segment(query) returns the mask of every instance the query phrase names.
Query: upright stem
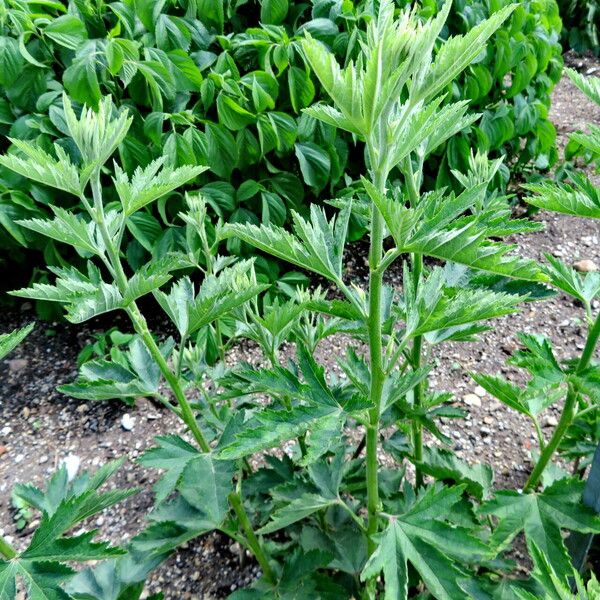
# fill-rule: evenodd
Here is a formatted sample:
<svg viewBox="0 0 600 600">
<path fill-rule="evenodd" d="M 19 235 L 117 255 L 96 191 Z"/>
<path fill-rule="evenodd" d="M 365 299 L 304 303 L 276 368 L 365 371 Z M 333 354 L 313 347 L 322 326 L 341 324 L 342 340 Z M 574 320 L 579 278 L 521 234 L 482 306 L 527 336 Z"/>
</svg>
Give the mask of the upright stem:
<svg viewBox="0 0 600 600">
<path fill-rule="evenodd" d="M 420 422 L 413 418 L 412 427 L 413 449 L 413 458 L 416 463 L 421 463 L 423 456 L 423 447 L 422 426 Z M 406 171 L 405 175 L 408 194 L 411 206 L 414 207 L 418 204 L 419 198 L 419 193 L 415 179 L 411 161 L 409 157 L 406 162 Z M 412 267 L 413 289 L 417 295 L 422 275 L 423 265 L 423 255 L 414 253 L 411 257 L 412 261 Z M 411 362 L 413 370 L 420 369 L 422 358 L 422 336 L 415 336 L 411 353 Z M 418 382 L 413 390 L 413 405 L 415 409 L 419 409 L 422 405 L 422 401 L 423 391 L 422 382 Z M 419 487 L 423 485 L 423 475 L 419 466 L 415 463 L 415 476 L 416 486 Z"/>
<path fill-rule="evenodd" d="M 3 536 L 0 536 L 0 552 L 7 560 L 11 560 L 17 556 L 17 552 L 12 545 L 7 542 Z"/>
<path fill-rule="evenodd" d="M 415 478 L 416 486 L 419 487 L 423 485 L 423 476 L 421 469 L 418 465 L 422 460 L 423 456 L 423 446 L 422 425 L 418 420 L 413 419 L 412 424 L 413 446 L 413 456 L 415 463 Z M 422 336 L 417 336 L 414 340 L 411 355 L 411 360 L 413 371 L 419 369 L 421 365 L 422 351 Z M 420 281 L 423 264 L 423 259 L 421 254 L 414 254 L 412 258 L 413 272 L 413 285 L 415 292 Z M 413 390 L 413 405 L 415 409 L 419 409 L 422 405 L 422 383 L 418 381 Z"/>
<path fill-rule="evenodd" d="M 557 426 L 550 440 L 542 452 L 535 466 L 524 487 L 524 492 L 531 492 L 536 488 L 543 473 L 548 463 L 557 449 L 565 434 L 572 422 L 576 414 L 577 399 L 578 393 L 573 385 L 569 384 L 567 395 L 562 413 Z M 585 346 L 575 369 L 575 375 L 580 374 L 588 367 L 600 337 L 600 312 L 589 331 Z"/>
<path fill-rule="evenodd" d="M 181 409 L 181 417 L 190 430 L 199 446 L 203 452 L 210 452 L 210 447 L 198 425 L 192 410 L 186 398 L 177 376 L 172 372 L 149 331 L 146 321 L 134 300 L 126 310 L 129 315 L 135 330 L 139 334 L 169 385 Z M 91 185 L 94 202 L 95 219 L 105 246 L 109 262 L 112 266 L 119 291 L 124 294 L 127 287 L 127 279 L 120 258 L 119 251 L 111 237 L 105 222 L 99 171 L 97 171 L 91 179 Z"/>
<path fill-rule="evenodd" d="M 369 423 L 366 433 L 366 462 L 368 525 L 367 530 L 369 555 L 374 552 L 376 545 L 372 537 L 377 532 L 378 526 L 379 497 L 378 490 L 378 439 L 382 392 L 385 378 L 383 366 L 381 308 L 382 278 L 383 274 L 380 268 L 381 264 L 383 244 L 383 219 L 377 207 L 373 206 L 369 260 L 370 277 L 369 284 L 369 313 L 368 318 L 369 348 L 371 368 L 370 400 L 373 406 L 369 412 Z M 374 183 L 380 193 L 385 193 L 386 172 L 382 169 L 375 172 Z"/>
<path fill-rule="evenodd" d="M 240 525 L 246 537 L 249 547 L 256 558 L 260 566 L 267 581 L 271 583 L 275 583 L 276 579 L 275 575 L 270 565 L 267 557 L 255 533 L 249 518 L 243 506 L 240 495 L 236 492 L 229 493 L 229 501 L 238 519 Z"/>
<path fill-rule="evenodd" d="M 170 387 L 176 399 L 181 410 L 181 418 L 189 429 L 199 446 L 203 452 L 210 452 L 210 447 L 198 424 L 177 377 L 169 367 L 158 346 L 149 331 L 145 319 L 134 302 L 132 302 L 127 310 L 136 331 L 140 336 Z"/>
</svg>

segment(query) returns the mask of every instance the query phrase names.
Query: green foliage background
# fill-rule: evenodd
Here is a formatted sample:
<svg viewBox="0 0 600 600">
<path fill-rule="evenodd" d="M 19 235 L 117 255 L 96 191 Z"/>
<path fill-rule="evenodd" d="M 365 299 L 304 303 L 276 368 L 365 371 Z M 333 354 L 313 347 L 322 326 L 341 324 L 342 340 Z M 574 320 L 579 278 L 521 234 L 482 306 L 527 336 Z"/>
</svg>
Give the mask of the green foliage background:
<svg viewBox="0 0 600 600">
<path fill-rule="evenodd" d="M 595 0 L 558 0 L 559 8 L 563 24 L 562 37 L 563 46 L 567 49 L 572 49 L 578 52 L 583 52 L 590 51 L 597 56 L 600 55 L 600 4 Z"/>
<path fill-rule="evenodd" d="M 291 207 L 304 213 L 309 203 L 352 192 L 352 185 L 364 163 L 362 145 L 347 135 L 302 114 L 302 109 L 321 97 L 321 91 L 302 54 L 298 41 L 306 30 L 333 49 L 342 64 L 355 57 L 372 13 L 372 3 L 343 0 L 315 0 L 308 2 L 281 0 L 125 0 L 121 2 L 51 1 L 33 5 L 20 0 L 0 2 L 0 130 L 4 151 L 7 137 L 36 141 L 50 151 L 55 140 L 77 161 L 78 150 L 67 140 L 60 96 L 64 88 L 74 101 L 96 106 L 102 94 L 110 93 L 118 106 L 126 106 L 135 119 L 129 135 L 118 151 L 128 173 L 165 153 L 172 165 L 207 164 L 211 170 L 196 179 L 190 189 L 201 189 L 215 213 L 229 222 L 286 224 Z M 507 154 L 507 164 L 517 172 L 533 162 L 543 169 L 556 161 L 554 126 L 547 120 L 550 92 L 561 73 L 560 24 L 556 0 L 525 1 L 458 82 L 449 87 L 447 101 L 470 98 L 473 110 L 483 113 L 481 121 L 446 144 L 430 162 L 428 186 L 456 184 L 450 169 L 466 169 L 470 146 L 477 144 L 494 155 Z M 22 259 L 32 254 L 8 252 L 18 246 L 43 251 L 45 264 L 58 265 L 74 261 L 46 239 L 15 224 L 16 220 L 50 215 L 49 206 L 72 207 L 78 200 L 0 169 L 0 247 L 6 260 Z M 159 255 L 178 247 L 184 229 L 176 217 L 182 206 L 182 193 L 175 193 L 136 217 L 128 232 L 127 260 L 135 270 L 152 254 Z M 465 32 L 508 1 L 500 0 L 468 2 L 457 0 L 442 36 Z M 272 281 L 278 274 L 277 264 L 261 259 L 256 267 L 264 278 Z M 437 12 L 440 2 L 425 0 L 416 7 L 424 19 Z M 353 216 L 350 232 L 355 239 L 364 233 L 359 220 Z M 247 249 L 234 239 L 227 241 L 229 252 L 244 253 Z M 506 168 L 500 176 L 505 184 L 510 176 Z"/>
</svg>

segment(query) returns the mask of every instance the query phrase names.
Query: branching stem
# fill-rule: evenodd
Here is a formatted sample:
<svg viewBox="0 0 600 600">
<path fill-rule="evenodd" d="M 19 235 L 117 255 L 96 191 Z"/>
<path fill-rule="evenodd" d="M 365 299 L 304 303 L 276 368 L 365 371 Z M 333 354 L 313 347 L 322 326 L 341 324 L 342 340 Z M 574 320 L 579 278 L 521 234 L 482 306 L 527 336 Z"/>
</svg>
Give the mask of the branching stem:
<svg viewBox="0 0 600 600">
<path fill-rule="evenodd" d="M 198 425 L 198 424 L 181 386 L 179 378 L 172 372 L 150 332 L 145 319 L 134 301 L 129 304 L 126 310 L 136 331 L 140 336 L 170 387 L 181 409 L 181 417 L 189 429 L 203 452 L 210 452 L 210 447 Z M 127 290 L 127 278 L 124 271 L 118 249 L 115 245 L 106 224 L 103 204 L 99 169 L 92 175 L 91 186 L 94 204 L 94 210 L 90 213 L 94 217 L 106 249 L 106 254 L 113 271 L 116 283 L 122 295 Z"/>
<path fill-rule="evenodd" d="M 247 513 L 244 508 L 240 495 L 236 492 L 231 492 L 228 497 L 231 505 L 238 519 L 240 527 L 244 532 L 249 547 L 256 558 L 261 568 L 266 579 L 271 583 L 275 583 L 276 579 L 275 575 L 270 565 L 266 554 L 255 533 Z"/>
<path fill-rule="evenodd" d="M 539 459 L 536 464 L 524 487 L 524 492 L 530 492 L 535 490 L 544 471 L 561 442 L 565 434 L 576 415 L 576 410 L 578 395 L 577 391 L 573 384 L 569 384 L 564 406 L 562 414 L 550 440 L 541 453 Z M 589 331 L 585 346 L 576 367 L 575 372 L 576 375 L 580 374 L 588 367 L 597 345 L 600 337 L 600 314 L 599 312 Z"/>
<path fill-rule="evenodd" d="M 423 455 L 423 443 L 422 426 L 420 422 L 414 419 L 412 423 L 413 453 L 413 457 L 415 464 L 415 476 L 416 486 L 419 487 L 423 485 L 423 475 L 418 464 L 422 461 Z M 406 161 L 406 166 L 405 177 L 409 200 L 412 207 L 416 207 L 419 201 L 419 192 L 415 178 L 410 157 Z M 412 274 L 414 295 L 418 294 L 418 290 L 421 282 L 423 267 L 423 255 L 415 253 L 411 255 L 412 263 Z M 411 361 L 414 372 L 420 368 L 422 360 L 422 336 L 416 336 L 414 339 L 411 354 Z M 422 406 L 423 387 L 422 382 L 418 382 L 413 389 L 413 405 L 416 411 Z"/>
<path fill-rule="evenodd" d="M 383 218 L 377 207 L 373 206 L 369 260 L 369 313 L 367 323 L 368 327 L 369 349 L 371 368 L 370 400 L 372 407 L 369 412 L 369 423 L 366 430 L 366 469 L 368 524 L 367 528 L 368 540 L 368 551 L 371 555 L 377 547 L 373 538 L 378 529 L 379 496 L 378 489 L 378 442 L 382 392 L 385 379 L 383 366 L 382 331 L 381 315 L 382 311 L 381 300 L 383 274 L 380 268 L 383 249 L 383 235 L 384 225 Z M 383 166 L 374 171 L 374 184 L 380 193 L 384 194 L 387 175 L 384 156 L 382 162 Z M 370 155 L 372 159 L 376 154 L 371 150 Z"/>
</svg>

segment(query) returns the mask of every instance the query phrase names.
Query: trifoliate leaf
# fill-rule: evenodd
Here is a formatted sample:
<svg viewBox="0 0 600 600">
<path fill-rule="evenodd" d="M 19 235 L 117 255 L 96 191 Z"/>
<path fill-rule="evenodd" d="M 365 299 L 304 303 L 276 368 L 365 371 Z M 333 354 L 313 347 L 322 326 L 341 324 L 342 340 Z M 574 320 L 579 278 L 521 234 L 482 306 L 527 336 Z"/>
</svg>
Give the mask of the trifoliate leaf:
<svg viewBox="0 0 600 600">
<path fill-rule="evenodd" d="M 515 278 L 538 281 L 547 280 L 534 261 L 507 255 L 515 246 L 490 241 L 486 224 L 475 215 L 465 215 L 465 211 L 472 207 L 485 190 L 486 184 L 481 184 L 465 191 L 457 197 L 446 197 L 440 192 L 430 193 L 422 197 L 417 207 L 408 208 L 401 202 L 395 201 L 379 192 L 370 181 L 363 178 L 363 183 L 367 192 L 381 213 L 396 243 L 398 251 L 421 254 L 466 265 L 472 268 Z"/>
</svg>

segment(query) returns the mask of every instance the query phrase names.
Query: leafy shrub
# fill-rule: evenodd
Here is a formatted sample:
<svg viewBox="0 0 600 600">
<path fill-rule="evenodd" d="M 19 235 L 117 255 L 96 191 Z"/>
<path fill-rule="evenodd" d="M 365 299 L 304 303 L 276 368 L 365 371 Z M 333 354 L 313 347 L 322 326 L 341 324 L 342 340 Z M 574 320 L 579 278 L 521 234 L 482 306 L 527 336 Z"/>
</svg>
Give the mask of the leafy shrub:
<svg viewBox="0 0 600 600">
<path fill-rule="evenodd" d="M 580 53 L 590 51 L 596 55 L 600 55 L 600 7 L 595 0 L 558 0 L 559 9 L 563 25 L 562 34 L 562 41 L 565 49 L 572 49 Z"/>
<path fill-rule="evenodd" d="M 439 426 L 439 418 L 462 418 L 465 414 L 450 403 L 453 395 L 428 388 L 429 347 L 449 341 L 470 341 L 487 328 L 486 320 L 515 311 L 521 302 L 543 297 L 553 276 L 533 261 L 515 256 L 500 238 L 537 229 L 538 224 L 511 219 L 508 199 L 489 187 L 503 161 L 473 152 L 467 173 L 455 173 L 462 190 L 423 191 L 425 163 L 442 144 L 476 121 L 464 100 L 443 104 L 443 94 L 516 7 L 507 6 L 433 53 L 452 4 L 447 0 L 435 18 L 422 22 L 408 11 L 395 17 L 392 0 L 383 0 L 370 22 L 357 59 L 342 69 L 326 45 L 308 31 L 301 42 L 302 52 L 331 101 L 308 107 L 306 117 L 351 134 L 365 143 L 368 168 L 360 180 L 362 194 L 334 202 L 339 209 L 333 217 L 314 204 L 305 216 L 293 211 L 293 233 L 273 223 L 209 223 L 204 197 L 185 195 L 179 217 L 184 224 L 180 250 L 153 257 L 134 272 L 124 262 L 124 232 L 146 208 L 201 174 L 205 167 L 164 165 L 162 158 L 128 176 L 117 161 L 112 192 L 104 166 L 135 124 L 125 108 L 116 109 L 108 97 L 99 101 L 98 110 L 76 111 L 65 95 L 62 108 L 69 139 L 82 158 L 75 165 L 58 144 L 50 155 L 35 140 L 14 142 L 20 152 L 1 156 L 0 163 L 20 175 L 75 196 L 82 204 L 68 209 L 54 208 L 54 218 L 19 221 L 21 226 L 78 249 L 88 260 L 85 272 L 74 267 L 55 269 L 55 282 L 17 291 L 18 296 L 62 303 L 75 323 L 112 310 L 124 310 L 136 333 L 125 349 L 83 365 L 79 380 L 62 389 L 78 397 L 94 399 L 152 397 L 180 417 L 194 442 L 175 434 L 164 436 L 139 460 L 144 467 L 163 469 L 148 527 L 132 541 L 132 553 L 157 561 L 181 544 L 214 529 L 223 532 L 256 556 L 263 576 L 233 598 L 404 598 L 425 592 L 444 600 L 466 597 L 534 598 L 563 591 L 575 574 L 562 538 L 565 531 L 600 532 L 600 517 L 580 503 L 582 482 L 574 478 L 560 479 L 538 492 L 536 469 L 525 493 L 493 489 L 491 467 L 464 463 L 447 448 L 424 447 L 424 432 L 449 445 Z M 220 238 L 237 239 L 327 280 L 340 294 L 331 298 L 319 288 L 296 291 L 290 300 L 259 296 L 268 286 L 257 282 L 252 262 L 220 257 L 216 251 Z M 237 335 L 256 341 L 268 366 L 207 367 L 207 330 L 219 341 L 221 326 L 233 322 Z M 370 241 L 368 289 L 344 280 L 343 253 L 353 209 L 368 225 Z M 339 331 L 368 346 L 368 360 L 350 346 L 339 362 L 345 379 L 328 378 L 313 356 L 318 341 Z M 177 330 L 178 339 L 155 340 L 137 301 L 151 293 Z M 503 555 L 522 531 L 536 568 L 531 579 L 517 579 Z M 383 283 L 386 269 L 401 260 L 404 286 L 400 294 Z M 537 364 L 549 354 L 533 337 L 521 360 Z M 279 362 L 279 351 L 286 340 L 296 343 L 297 361 Z M 569 383 L 573 383 L 590 364 L 588 347 Z M 202 270 L 202 285 L 195 286 L 188 273 Z M 395 463 L 390 469 L 380 462 L 382 451 Z M 405 473 L 407 462 L 417 471 L 414 480 Z M 258 452 L 265 462 L 255 466 Z"/>
<path fill-rule="evenodd" d="M 77 165 L 82 160 L 68 133 L 60 98 L 64 89 L 75 102 L 97 107 L 102 94 L 111 94 L 117 106 L 127 107 L 134 123 L 118 149 L 121 166 L 128 175 L 162 155 L 170 166 L 207 164 L 211 169 L 190 183 L 189 189 L 203 193 L 212 211 L 228 222 L 285 224 L 293 208 L 304 215 L 310 202 L 346 193 L 345 187 L 357 179 L 362 161 L 362 144 L 355 145 L 353 137 L 300 112 L 324 93 L 303 55 L 299 40 L 306 31 L 329 46 L 344 64 L 357 56 L 372 3 L 317 0 L 313 3 L 264 0 L 259 8 L 252 2 L 130 1 L 122 2 L 89 2 L 13 3 L 0 17 L 0 131 L 18 140 L 34 140 L 49 152 L 56 141 Z M 429 173 L 438 173 L 437 184 L 455 184 L 450 169 L 466 170 L 470 147 L 476 142 L 496 154 L 508 154 L 507 165 L 521 168 L 532 159 L 541 168 L 554 162 L 554 130 L 547 117 L 550 90 L 560 74 L 559 23 L 554 0 L 523 1 L 491 45 L 449 88 L 449 100 L 469 99 L 484 118 L 438 149 L 430 162 Z M 50 216 L 50 206 L 69 208 L 79 201 L 3 169 L 0 173 L 0 245 L 5 248 L 17 245 L 43 250 L 45 263 L 58 268 L 76 259 L 38 233 L 19 226 L 17 220 Z M 184 206 L 182 192 L 175 192 L 153 207 L 137 213 L 125 232 L 127 262 L 138 269 L 150 256 L 179 248 L 185 225 L 177 216 Z M 506 2 L 455 2 L 442 36 L 466 32 Z M 260 258 L 255 265 L 260 278 L 273 281 L 279 273 L 275 262 Z M 349 235 L 354 238 L 364 233 L 364 221 L 352 216 Z M 430 0 L 421 4 L 418 12 L 424 19 L 436 12 L 437 3 Z M 227 252 L 244 252 L 239 240 L 229 239 Z M 107 198 L 116 199 L 115 189 L 108 189 Z M 503 165 L 501 181 L 509 175 Z"/>
<path fill-rule="evenodd" d="M 105 542 L 94 542 L 97 530 L 69 533 L 75 526 L 83 524 L 87 519 L 139 492 L 135 488 L 105 491 L 99 490 L 124 462 L 120 460 L 105 464 L 93 474 L 84 472 L 70 479 L 64 464 L 59 468 L 49 480 L 45 491 L 30 484 L 16 484 L 13 494 L 22 504 L 41 512 L 41 518 L 27 547 L 21 553 L 0 536 L 0 598 L 8 600 L 17 598 L 17 590 L 22 588 L 30 599 L 56 599 L 115 600 L 122 598 L 139 599 L 143 591 L 145 579 L 149 573 L 164 557 L 157 556 L 148 560 Z M 88 567 L 78 573 L 72 568 L 71 563 L 95 563 L 104 560 L 103 564 Z M 154 595 L 152 600 L 160 600 L 163 595 Z"/>
<path fill-rule="evenodd" d="M 508 168 L 518 173 L 533 162 L 538 169 L 544 169 L 555 163 L 557 156 L 555 145 L 556 130 L 548 118 L 551 92 L 561 75 L 562 65 L 560 39 L 561 23 L 555 0 L 529 0 L 518 3 L 512 16 L 494 35 L 491 42 L 464 72 L 449 86 L 450 98 L 454 101 L 466 99 L 470 101 L 470 110 L 481 113 L 481 119 L 471 127 L 457 134 L 436 152 L 440 162 L 431 157 L 426 172 L 435 174 L 437 186 L 456 184 L 450 170 L 467 171 L 470 147 L 476 146 L 494 156 L 504 155 L 507 160 L 496 183 L 508 182 Z M 490 2 L 482 0 L 469 1 L 459 0 L 454 3 L 442 36 L 464 34 L 509 2 L 502 0 Z M 435 13 L 436 2 L 423 2 L 420 13 L 427 17 Z"/>
</svg>

